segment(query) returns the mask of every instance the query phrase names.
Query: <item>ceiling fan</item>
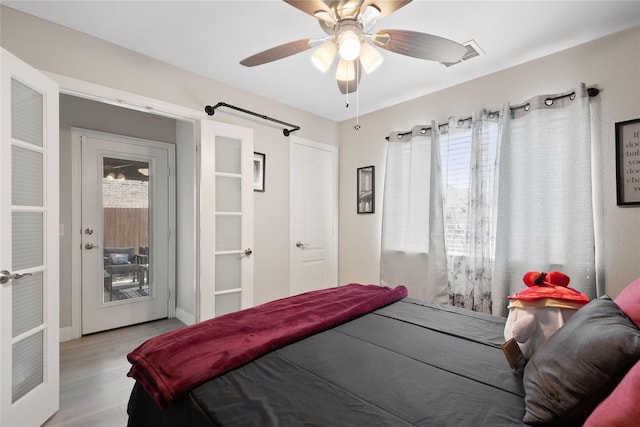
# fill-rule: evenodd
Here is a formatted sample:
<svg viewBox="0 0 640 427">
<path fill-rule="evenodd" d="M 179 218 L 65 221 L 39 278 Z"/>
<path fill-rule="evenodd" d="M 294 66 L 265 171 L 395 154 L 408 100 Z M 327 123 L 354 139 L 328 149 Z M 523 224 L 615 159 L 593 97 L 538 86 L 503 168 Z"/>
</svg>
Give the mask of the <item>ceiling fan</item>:
<svg viewBox="0 0 640 427">
<path fill-rule="evenodd" d="M 288 4 L 318 19 L 320 26 L 327 36 L 315 39 L 307 38 L 283 44 L 248 57 L 239 62 L 243 65 L 251 67 L 275 61 L 301 52 L 314 47 L 319 46 L 312 56 L 312 61 L 319 70 L 326 72 L 332 65 L 337 54 L 336 79 L 341 93 L 346 94 L 356 92 L 361 76 L 361 70 L 370 73 L 381 64 L 383 57 L 374 47 L 378 47 L 396 53 L 422 59 L 443 62 L 457 62 L 464 56 L 467 50 L 465 46 L 445 38 L 415 31 L 387 29 L 372 33 L 377 19 L 385 17 L 408 4 L 411 0 L 396 1 L 378 0 L 283 0 Z"/>
</svg>

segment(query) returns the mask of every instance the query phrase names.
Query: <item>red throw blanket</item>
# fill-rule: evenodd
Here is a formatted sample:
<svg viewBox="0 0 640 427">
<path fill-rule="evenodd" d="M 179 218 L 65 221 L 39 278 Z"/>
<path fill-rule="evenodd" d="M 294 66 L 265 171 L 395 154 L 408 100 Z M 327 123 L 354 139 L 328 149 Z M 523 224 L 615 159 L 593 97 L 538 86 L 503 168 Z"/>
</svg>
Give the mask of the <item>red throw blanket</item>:
<svg viewBox="0 0 640 427">
<path fill-rule="evenodd" d="M 132 365 L 128 375 L 138 381 L 161 408 L 166 408 L 201 383 L 245 364 L 271 351 L 342 323 L 404 298 L 408 292 L 403 285 L 393 289 L 374 285 L 349 284 L 344 286 L 314 291 L 282 299 L 212 319 L 160 335 L 145 342 L 126 356 Z"/>
</svg>

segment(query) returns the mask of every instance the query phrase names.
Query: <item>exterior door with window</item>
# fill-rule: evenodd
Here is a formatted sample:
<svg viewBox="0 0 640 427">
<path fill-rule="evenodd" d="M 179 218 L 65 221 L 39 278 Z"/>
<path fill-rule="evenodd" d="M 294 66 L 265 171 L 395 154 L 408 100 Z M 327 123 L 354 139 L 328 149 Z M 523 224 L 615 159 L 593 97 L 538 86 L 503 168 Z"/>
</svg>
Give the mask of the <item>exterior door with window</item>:
<svg viewBox="0 0 640 427">
<path fill-rule="evenodd" d="M 253 129 L 205 120 L 200 123 L 201 138 L 200 229 L 200 271 L 198 309 L 198 320 L 201 321 L 253 306 Z"/>
<path fill-rule="evenodd" d="M 0 117 L 0 263 L 0 426 L 41 425 L 59 409 L 59 185 L 58 141 L 59 135 L 58 104 L 58 85 L 2 48 L 0 51 Z"/>
<path fill-rule="evenodd" d="M 173 258 L 171 230 L 173 226 L 171 211 L 173 190 L 170 164 L 173 160 L 173 145 L 164 143 L 77 129 L 73 131 L 73 138 L 80 140 L 82 164 L 82 284 L 82 330 L 84 334 L 168 317 L 169 289 L 172 284 Z"/>
</svg>

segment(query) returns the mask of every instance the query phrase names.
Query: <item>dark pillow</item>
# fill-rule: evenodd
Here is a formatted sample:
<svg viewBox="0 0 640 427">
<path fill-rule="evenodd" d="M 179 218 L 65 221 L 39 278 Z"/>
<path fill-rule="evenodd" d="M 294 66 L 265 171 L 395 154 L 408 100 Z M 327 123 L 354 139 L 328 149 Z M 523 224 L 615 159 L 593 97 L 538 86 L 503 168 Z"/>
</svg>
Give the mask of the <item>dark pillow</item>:
<svg viewBox="0 0 640 427">
<path fill-rule="evenodd" d="M 129 259 L 128 254 L 111 253 L 110 256 L 111 264 L 115 265 L 128 264 L 129 264 Z"/>
<path fill-rule="evenodd" d="M 523 419 L 525 423 L 534 425 L 543 424 L 563 426 L 581 425 L 592 411 L 615 387 L 625 374 L 640 357 L 640 330 L 609 297 L 601 297 L 590 302 L 575 313 L 533 356 L 525 368 L 523 379 L 525 394 L 526 413 Z"/>
</svg>

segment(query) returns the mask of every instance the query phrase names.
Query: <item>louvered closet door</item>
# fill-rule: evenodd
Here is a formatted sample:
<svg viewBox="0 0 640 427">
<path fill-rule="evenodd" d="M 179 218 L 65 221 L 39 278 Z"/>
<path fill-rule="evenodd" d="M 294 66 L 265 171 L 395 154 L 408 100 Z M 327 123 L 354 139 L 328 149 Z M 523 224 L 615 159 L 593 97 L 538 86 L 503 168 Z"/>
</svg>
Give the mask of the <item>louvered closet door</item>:
<svg viewBox="0 0 640 427">
<path fill-rule="evenodd" d="M 58 87 L 55 83 L 2 49 L 0 80 L 1 84 L 0 201 L 0 426 L 40 425 L 58 409 L 59 395 L 59 294 L 58 251 L 59 247 L 58 196 Z"/>
<path fill-rule="evenodd" d="M 253 133 L 251 129 L 204 120 L 201 124 L 201 209 L 199 320 L 203 320 L 251 307 L 253 298 L 253 173 Z"/>
</svg>

